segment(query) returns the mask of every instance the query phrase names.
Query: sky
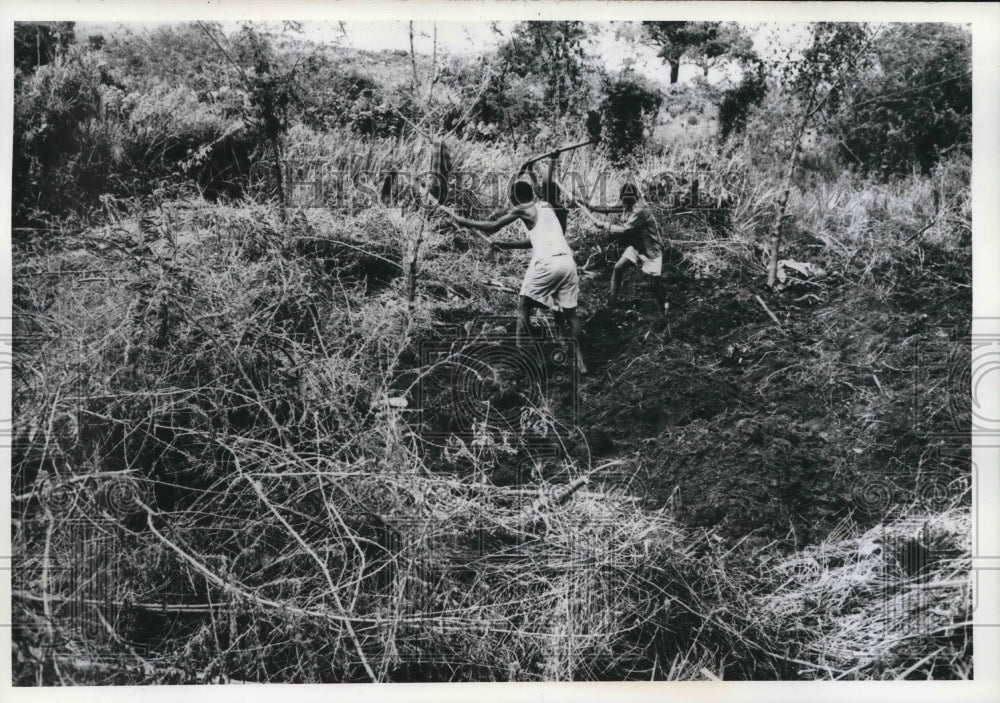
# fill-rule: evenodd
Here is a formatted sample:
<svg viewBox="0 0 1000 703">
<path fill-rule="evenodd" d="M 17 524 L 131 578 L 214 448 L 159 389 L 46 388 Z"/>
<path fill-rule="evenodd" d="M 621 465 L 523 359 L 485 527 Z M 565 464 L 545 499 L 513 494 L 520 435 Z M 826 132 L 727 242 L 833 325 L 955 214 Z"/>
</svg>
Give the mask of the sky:
<svg viewBox="0 0 1000 703">
<path fill-rule="evenodd" d="M 415 52 L 428 54 L 432 53 L 435 24 L 437 29 L 438 51 L 470 55 L 490 50 L 509 38 L 517 22 L 491 22 L 473 23 L 413 21 Z M 310 22 L 303 25 L 305 36 L 315 41 L 338 41 L 360 49 L 372 50 L 397 49 L 409 50 L 409 22 L 346 22 L 342 30 L 339 23 Z M 592 43 L 588 52 L 601 58 L 609 72 L 617 72 L 629 61 L 637 71 L 655 79 L 666 78 L 668 71 L 653 47 L 616 36 L 616 25 L 634 25 L 638 23 L 589 23 L 592 29 L 600 27 L 599 31 L 591 32 Z M 805 38 L 806 24 L 761 24 L 757 25 L 744 25 L 751 36 L 758 51 L 765 52 L 770 41 L 793 45 Z M 682 65 L 679 81 L 683 82 L 700 73 L 702 69 L 692 65 Z M 710 80 L 723 78 L 719 72 L 709 76 Z"/>
<path fill-rule="evenodd" d="M 433 48 L 435 24 L 437 31 L 437 47 L 439 53 L 471 55 L 491 50 L 509 38 L 516 22 L 484 22 L 474 23 L 414 21 L 414 49 L 419 54 L 430 54 Z M 361 22 L 356 21 L 348 23 L 328 22 L 303 22 L 300 34 L 285 31 L 289 37 L 299 36 L 312 42 L 337 44 L 370 51 L 391 50 L 409 50 L 409 22 Z M 658 83 L 665 84 L 668 80 L 668 70 L 652 47 L 616 36 L 615 26 L 626 23 L 602 23 L 596 32 L 591 33 L 592 40 L 587 52 L 600 58 L 606 70 L 617 74 L 628 62 L 639 73 Z M 781 43 L 795 43 L 803 37 L 804 24 L 764 25 L 746 25 L 758 50 L 764 50 L 770 37 L 777 35 Z M 90 23 L 80 22 L 75 29 L 81 38 L 91 34 L 111 35 L 123 24 L 110 22 Z M 682 83 L 701 73 L 701 69 L 693 65 L 683 65 L 678 79 Z M 128 23 L 132 31 L 154 27 L 153 23 Z M 260 23 L 276 32 L 283 32 L 281 22 Z M 722 71 L 712 71 L 709 76 L 710 82 L 724 78 Z M 236 31 L 240 25 L 234 21 L 222 25 L 228 31 Z"/>
</svg>

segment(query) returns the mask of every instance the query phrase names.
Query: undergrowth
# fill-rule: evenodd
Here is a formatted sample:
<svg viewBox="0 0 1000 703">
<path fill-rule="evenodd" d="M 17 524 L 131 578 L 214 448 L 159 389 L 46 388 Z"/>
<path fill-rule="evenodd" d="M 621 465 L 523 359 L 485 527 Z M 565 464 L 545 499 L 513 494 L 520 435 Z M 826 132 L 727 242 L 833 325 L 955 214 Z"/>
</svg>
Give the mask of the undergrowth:
<svg viewBox="0 0 1000 703">
<path fill-rule="evenodd" d="M 583 278 L 584 352 L 598 372 L 580 388 L 581 416 L 575 427 L 558 427 L 559 407 L 535 408 L 558 440 L 543 457 L 525 453 L 515 430 L 509 443 L 494 442 L 490 429 L 435 448 L 425 435 L 447 421 L 447 407 L 417 407 L 417 389 L 435 371 L 422 362 L 419 344 L 481 318 L 511 313 L 524 260 L 491 252 L 432 213 L 359 201 L 342 210 L 292 209 L 284 222 L 273 206 L 248 200 L 212 204 L 198 197 L 106 200 L 100 223 L 56 221 L 15 250 L 14 528 L 16 684 L 253 681 L 677 679 L 897 678 L 967 676 L 970 671 L 967 459 L 927 440 L 949 428 L 949 387 L 941 369 L 928 369 L 920 434 L 910 413 L 918 343 L 942 341 L 940 329 L 967 327 L 970 313 L 967 164 L 953 162 L 929 179 L 881 186 L 847 176 L 793 199 L 787 257 L 822 269 L 811 277 L 791 275 L 780 292 L 761 292 L 764 235 L 774 191 L 765 180 L 734 187 L 724 221 L 700 212 L 657 212 L 669 245 L 670 320 L 657 328 L 636 291 L 627 300 L 635 310 L 608 311 L 601 302 L 615 248 L 571 214 L 570 229 Z M 404 170 L 419 165 L 419 144 L 375 141 L 359 150 L 302 128 L 288 137 L 291 158 L 342 161 L 345 168 Z M 518 160 L 480 147 L 456 154 L 460 169 L 501 168 Z M 664 155 L 644 160 L 639 176 L 647 184 L 679 165 Z M 459 187 L 459 208 L 474 213 L 491 194 Z M 607 164 L 583 154 L 566 167 L 594 178 Z M 406 271 L 417 250 L 417 293 L 409 300 Z M 922 497 L 894 513 L 894 492 Z"/>
</svg>

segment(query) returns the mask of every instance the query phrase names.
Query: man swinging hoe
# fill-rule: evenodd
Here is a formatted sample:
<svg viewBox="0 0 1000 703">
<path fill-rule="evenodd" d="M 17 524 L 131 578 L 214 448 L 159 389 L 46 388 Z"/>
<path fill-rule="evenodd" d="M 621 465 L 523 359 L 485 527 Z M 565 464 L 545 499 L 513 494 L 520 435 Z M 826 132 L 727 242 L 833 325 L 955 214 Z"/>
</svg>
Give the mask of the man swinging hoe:
<svg viewBox="0 0 1000 703">
<path fill-rule="evenodd" d="M 518 180 L 513 184 L 512 197 L 514 205 L 496 219 L 481 221 L 461 217 L 449 208 L 441 206 L 441 210 L 449 215 L 459 225 L 492 235 L 512 223 L 520 221 L 528 237 L 513 241 L 490 241 L 490 246 L 496 249 L 532 249 L 532 255 L 519 292 L 519 313 L 517 321 L 517 344 L 522 345 L 525 335 L 530 336 L 530 315 L 534 308 L 547 308 L 553 311 L 557 324 L 574 342 L 578 371 L 584 375 L 588 372 L 579 347 L 580 323 L 577 311 L 579 291 L 579 279 L 573 253 L 565 238 L 567 210 L 560 205 L 560 188 L 555 180 L 556 151 L 546 155 L 549 161 L 542 183 L 542 198 L 537 198 L 533 184 L 525 180 Z M 535 159 L 522 165 L 517 177 L 527 174 L 534 180 L 534 174 L 529 170 Z"/>
</svg>

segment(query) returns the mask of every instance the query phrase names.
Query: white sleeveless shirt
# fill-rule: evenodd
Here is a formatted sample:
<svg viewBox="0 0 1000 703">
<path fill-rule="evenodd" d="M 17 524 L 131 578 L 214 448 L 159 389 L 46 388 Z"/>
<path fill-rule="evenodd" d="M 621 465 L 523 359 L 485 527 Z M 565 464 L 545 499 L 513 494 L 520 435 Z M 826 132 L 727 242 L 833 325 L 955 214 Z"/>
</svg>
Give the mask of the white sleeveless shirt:
<svg viewBox="0 0 1000 703">
<path fill-rule="evenodd" d="M 535 202 L 536 218 L 535 226 L 529 230 L 522 219 L 522 224 L 532 244 L 532 261 L 558 254 L 564 254 L 572 256 L 572 250 L 567 243 L 560 223 L 551 205 L 542 201 Z"/>
</svg>

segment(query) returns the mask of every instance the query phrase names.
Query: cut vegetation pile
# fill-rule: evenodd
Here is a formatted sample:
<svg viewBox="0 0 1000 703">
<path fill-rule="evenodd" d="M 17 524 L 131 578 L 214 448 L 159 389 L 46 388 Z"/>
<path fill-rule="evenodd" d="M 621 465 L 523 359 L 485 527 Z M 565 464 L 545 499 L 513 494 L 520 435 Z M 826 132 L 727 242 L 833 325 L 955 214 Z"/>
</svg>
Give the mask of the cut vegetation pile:
<svg viewBox="0 0 1000 703">
<path fill-rule="evenodd" d="M 954 508 L 931 514 L 915 510 L 902 518 L 852 537 L 839 530 L 820 543 L 772 565 L 771 579 L 784 580 L 758 603 L 759 612 L 773 616 L 789 640 L 799 642 L 798 658 L 815 662 L 815 667 L 800 673 L 820 678 L 851 679 L 911 679 L 972 678 L 971 653 L 972 626 L 971 601 L 971 518 L 969 508 Z"/>
</svg>

